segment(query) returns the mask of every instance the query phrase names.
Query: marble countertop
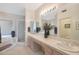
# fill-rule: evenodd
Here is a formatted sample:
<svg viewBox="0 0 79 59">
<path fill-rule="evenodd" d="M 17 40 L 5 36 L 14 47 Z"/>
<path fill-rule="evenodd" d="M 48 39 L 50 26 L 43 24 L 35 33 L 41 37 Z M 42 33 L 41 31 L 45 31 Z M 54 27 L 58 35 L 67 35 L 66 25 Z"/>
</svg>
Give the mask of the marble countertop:
<svg viewBox="0 0 79 59">
<path fill-rule="evenodd" d="M 28 36 L 30 36 L 34 38 L 36 39 L 34 40 L 36 40 L 43 43 L 47 45 L 53 49 L 54 48 L 58 50 L 59 51 L 61 51 L 67 54 L 72 55 L 79 55 L 79 42 L 76 41 L 71 39 L 66 39 L 55 36 L 50 35 L 48 38 L 44 38 L 44 35 L 40 33 L 36 34 L 38 33 L 28 33 Z"/>
</svg>

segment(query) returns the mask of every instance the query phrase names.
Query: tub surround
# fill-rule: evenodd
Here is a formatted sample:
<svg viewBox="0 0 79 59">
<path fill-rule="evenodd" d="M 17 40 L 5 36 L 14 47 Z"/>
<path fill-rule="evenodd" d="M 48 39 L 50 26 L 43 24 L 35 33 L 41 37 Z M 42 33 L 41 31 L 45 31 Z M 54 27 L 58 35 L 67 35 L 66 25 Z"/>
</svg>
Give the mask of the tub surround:
<svg viewBox="0 0 79 59">
<path fill-rule="evenodd" d="M 9 40 L 8 42 L 7 39 L 2 39 L 2 42 L 0 44 L 0 52 L 1 52 L 7 49 L 11 46 L 12 46 L 12 44 Z"/>
<path fill-rule="evenodd" d="M 42 54 L 53 55 L 67 55 L 65 54 L 70 55 L 74 55 L 72 54 L 76 55 L 79 54 L 79 43 L 73 40 L 69 39 L 65 39 L 54 36 L 51 36 L 51 34 L 48 38 L 44 38 L 44 35 L 40 33 L 36 34 L 38 33 L 28 33 L 28 46 L 34 51 L 40 51 L 40 50 L 44 53 Z"/>
<path fill-rule="evenodd" d="M 2 38 L 2 42 L 0 44 L 0 53 L 1 53 L 8 50 L 8 49 L 16 44 L 16 40 L 15 42 L 16 38 L 17 37 L 13 38 L 12 39 L 11 35 L 3 35 Z"/>
</svg>

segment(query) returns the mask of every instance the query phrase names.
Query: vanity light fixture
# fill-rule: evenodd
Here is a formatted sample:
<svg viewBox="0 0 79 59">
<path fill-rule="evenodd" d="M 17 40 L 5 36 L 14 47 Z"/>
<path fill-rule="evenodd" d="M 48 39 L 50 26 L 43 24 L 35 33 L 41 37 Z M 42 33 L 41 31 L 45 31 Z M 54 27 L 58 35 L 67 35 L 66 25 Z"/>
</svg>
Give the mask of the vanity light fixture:
<svg viewBox="0 0 79 59">
<path fill-rule="evenodd" d="M 55 7 L 47 9 L 48 10 L 41 11 L 40 16 L 44 16 L 49 13 L 50 13 L 56 9 L 56 5 Z"/>
</svg>

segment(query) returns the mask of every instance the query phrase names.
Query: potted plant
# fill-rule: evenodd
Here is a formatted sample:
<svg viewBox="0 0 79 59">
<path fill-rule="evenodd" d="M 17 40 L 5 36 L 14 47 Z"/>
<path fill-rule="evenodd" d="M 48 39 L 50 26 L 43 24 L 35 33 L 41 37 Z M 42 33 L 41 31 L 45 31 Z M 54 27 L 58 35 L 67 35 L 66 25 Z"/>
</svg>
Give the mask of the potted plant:
<svg viewBox="0 0 79 59">
<path fill-rule="evenodd" d="M 52 29 L 52 25 L 47 23 L 46 22 L 43 26 L 44 32 L 44 37 L 47 38 L 48 36 L 49 34 L 50 36 L 50 30 Z"/>
</svg>

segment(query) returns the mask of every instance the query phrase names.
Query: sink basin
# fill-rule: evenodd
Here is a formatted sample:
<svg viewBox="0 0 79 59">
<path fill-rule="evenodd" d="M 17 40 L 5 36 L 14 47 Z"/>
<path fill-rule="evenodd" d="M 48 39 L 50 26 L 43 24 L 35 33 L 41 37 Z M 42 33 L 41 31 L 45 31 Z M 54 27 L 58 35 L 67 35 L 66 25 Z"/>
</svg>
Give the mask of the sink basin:
<svg viewBox="0 0 79 59">
<path fill-rule="evenodd" d="M 71 52 L 75 53 L 79 53 L 79 42 L 77 42 L 77 43 L 67 39 L 65 41 L 65 39 L 54 36 L 55 37 L 49 36 L 47 39 L 46 37 L 44 41 L 47 45 L 46 41 L 47 42 L 51 42 L 49 43 L 48 44 L 53 45 L 58 47 L 56 48 L 62 49 L 62 50 Z M 38 36 L 38 38 L 43 37 L 44 37 L 44 34 L 40 33 L 34 35 Z M 52 43 L 52 42 L 53 42 L 54 43 Z M 51 44 L 50 44 L 50 43 L 51 43 Z"/>
<path fill-rule="evenodd" d="M 60 46 L 59 48 L 63 49 L 63 50 L 71 52 L 75 52 L 75 53 L 79 52 L 79 44 L 75 43 L 67 42 L 63 41 L 63 42 L 56 43 Z"/>
<path fill-rule="evenodd" d="M 65 51 L 73 52 L 73 53 L 79 53 L 79 42 L 76 42 L 72 40 L 68 40 L 68 39 L 62 39 L 58 37 L 53 37 L 53 38 L 51 36 L 49 37 L 50 39 L 55 39 L 53 40 L 53 43 L 51 42 L 52 44 L 57 45 L 61 49 Z M 51 41 L 52 41 L 52 40 Z"/>
</svg>

